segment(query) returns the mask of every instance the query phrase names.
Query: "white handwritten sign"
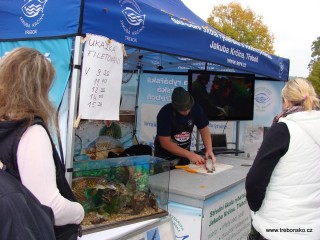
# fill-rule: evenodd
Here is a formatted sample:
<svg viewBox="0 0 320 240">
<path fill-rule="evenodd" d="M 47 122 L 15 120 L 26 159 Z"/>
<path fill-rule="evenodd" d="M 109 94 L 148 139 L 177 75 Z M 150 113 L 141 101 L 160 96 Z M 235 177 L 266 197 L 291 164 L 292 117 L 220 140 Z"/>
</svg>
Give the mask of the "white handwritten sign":
<svg viewBox="0 0 320 240">
<path fill-rule="evenodd" d="M 123 51 L 122 44 L 102 36 L 93 35 L 86 41 L 83 56 L 83 63 L 81 77 L 81 81 L 79 105 L 79 114 L 82 119 L 109 120 L 119 120 L 119 113 L 123 67 Z"/>
</svg>

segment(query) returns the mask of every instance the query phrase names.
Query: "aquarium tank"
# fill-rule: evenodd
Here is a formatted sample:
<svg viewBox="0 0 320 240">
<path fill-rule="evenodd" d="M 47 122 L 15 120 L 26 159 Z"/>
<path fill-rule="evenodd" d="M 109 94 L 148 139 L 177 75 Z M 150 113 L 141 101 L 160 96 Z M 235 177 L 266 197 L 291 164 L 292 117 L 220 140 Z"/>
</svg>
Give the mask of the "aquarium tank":
<svg viewBox="0 0 320 240">
<path fill-rule="evenodd" d="M 156 218 L 168 215 L 167 211 L 170 168 L 169 162 L 163 159 L 146 155 L 136 156 L 113 158 L 97 160 L 75 161 L 73 167 L 72 190 L 77 199 L 85 209 L 85 217 L 81 224 L 85 235 L 85 233 L 93 232 L 99 229 L 107 229 L 116 227 L 149 219 Z M 152 180 L 159 174 L 161 174 L 161 188 L 157 183 L 157 189 L 153 188 Z"/>
</svg>

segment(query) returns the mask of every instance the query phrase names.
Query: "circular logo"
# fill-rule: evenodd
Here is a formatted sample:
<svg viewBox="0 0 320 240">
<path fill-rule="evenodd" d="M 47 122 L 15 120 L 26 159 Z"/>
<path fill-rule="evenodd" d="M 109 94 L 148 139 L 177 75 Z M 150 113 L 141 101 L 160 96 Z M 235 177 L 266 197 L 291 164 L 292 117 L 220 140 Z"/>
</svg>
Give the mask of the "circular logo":
<svg viewBox="0 0 320 240">
<path fill-rule="evenodd" d="M 255 89 L 255 97 L 254 95 L 255 103 L 255 111 L 258 112 L 265 112 L 267 108 L 271 105 L 271 99 L 272 91 L 269 89 L 265 87 L 260 87 Z"/>
<path fill-rule="evenodd" d="M 142 13 L 141 9 L 140 8 L 137 3 L 133 0 L 120 0 L 119 2 L 122 9 L 123 19 L 120 20 L 120 23 L 123 29 L 126 34 L 131 35 L 128 37 L 126 37 L 126 40 L 136 42 L 137 40 L 135 37 L 140 34 L 140 33 L 144 28 L 144 24 L 146 19 L 146 15 Z"/>
</svg>

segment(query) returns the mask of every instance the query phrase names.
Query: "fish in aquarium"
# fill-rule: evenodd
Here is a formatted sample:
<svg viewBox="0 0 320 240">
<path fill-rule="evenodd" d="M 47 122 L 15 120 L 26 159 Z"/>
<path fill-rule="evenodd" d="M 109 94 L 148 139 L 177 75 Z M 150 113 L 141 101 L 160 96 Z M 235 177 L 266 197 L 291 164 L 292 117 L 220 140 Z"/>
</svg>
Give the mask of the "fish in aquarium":
<svg viewBox="0 0 320 240">
<path fill-rule="evenodd" d="M 99 213 L 111 213 L 116 212 L 123 208 L 130 199 L 128 194 L 127 189 L 123 184 L 110 182 L 106 178 L 100 177 L 81 177 L 72 180 L 72 189 L 75 195 L 78 200 L 83 206 L 86 212 L 95 211 Z"/>
<path fill-rule="evenodd" d="M 95 224 L 106 221 L 112 215 L 116 214 L 133 215 L 137 215 L 147 208 L 152 208 L 155 213 L 159 211 L 157 203 L 157 196 L 149 190 L 144 191 L 140 191 L 133 187 L 128 188 L 122 183 L 109 182 L 105 177 L 79 177 L 72 180 L 72 189 L 77 199 L 83 206 L 87 216 L 91 217 L 90 223 Z"/>
<path fill-rule="evenodd" d="M 152 181 L 154 173 L 154 165 L 159 164 L 168 163 L 157 159 L 150 159 L 150 156 L 138 156 L 136 157 L 128 157 L 107 159 L 96 161 L 75 161 L 73 167 L 74 167 L 72 185 L 72 189 L 77 199 L 83 206 L 85 210 L 85 217 L 81 224 L 84 231 L 90 231 L 96 228 L 102 228 L 106 229 L 143 220 L 167 215 L 166 206 L 162 203 L 157 195 L 153 191 L 157 192 L 159 190 L 153 188 Z"/>
<path fill-rule="evenodd" d="M 89 156 L 91 160 L 99 160 L 108 158 L 109 154 L 118 155 L 124 152 L 124 149 L 122 143 L 118 140 L 112 137 L 108 136 L 100 136 L 95 139 L 85 148 L 81 149 L 81 154 L 85 154 Z"/>
</svg>

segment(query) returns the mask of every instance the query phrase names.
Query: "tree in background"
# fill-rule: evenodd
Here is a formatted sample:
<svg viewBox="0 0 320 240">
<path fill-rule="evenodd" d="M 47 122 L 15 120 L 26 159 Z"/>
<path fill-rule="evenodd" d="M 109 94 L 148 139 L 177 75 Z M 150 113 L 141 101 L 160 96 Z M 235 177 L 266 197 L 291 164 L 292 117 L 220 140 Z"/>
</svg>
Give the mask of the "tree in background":
<svg viewBox="0 0 320 240">
<path fill-rule="evenodd" d="M 317 40 L 313 41 L 311 48 L 312 52 L 311 56 L 311 60 L 308 66 L 308 67 L 310 71 L 308 78 L 309 81 L 312 82 L 313 85 L 319 96 L 320 94 L 320 37 L 318 37 Z"/>
<path fill-rule="evenodd" d="M 267 26 L 263 24 L 261 16 L 257 16 L 250 8 L 243 9 L 240 4 L 235 2 L 232 2 L 226 5 L 221 4 L 214 7 L 207 22 L 216 29 L 228 36 L 238 41 L 246 44 L 274 55 L 274 47 L 273 49 L 274 38 L 273 34 L 270 33 Z"/>
</svg>

